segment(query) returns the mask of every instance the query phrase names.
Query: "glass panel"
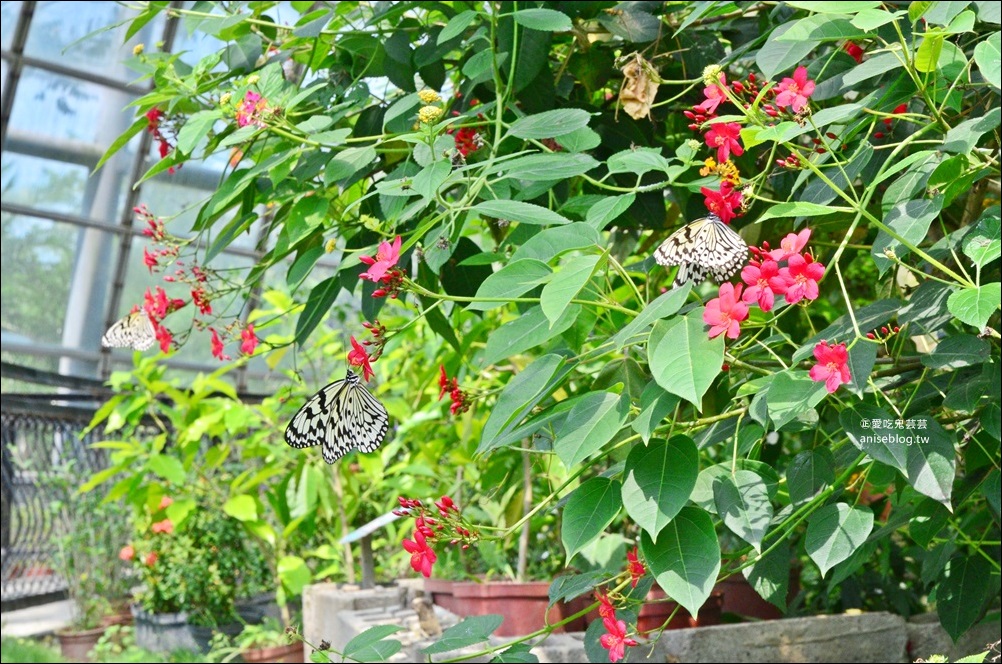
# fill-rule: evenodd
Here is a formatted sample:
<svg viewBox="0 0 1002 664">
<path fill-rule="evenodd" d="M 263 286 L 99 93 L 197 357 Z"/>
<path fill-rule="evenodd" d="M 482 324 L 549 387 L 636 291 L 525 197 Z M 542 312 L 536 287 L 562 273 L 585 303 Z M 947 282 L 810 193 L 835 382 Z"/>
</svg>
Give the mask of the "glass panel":
<svg viewBox="0 0 1002 664">
<path fill-rule="evenodd" d="M 116 244 L 112 235 L 100 230 L 78 228 L 68 224 L 32 217 L 3 213 L 0 217 L 2 221 L 2 240 L 0 244 L 4 276 L 0 283 L 3 332 L 17 334 L 22 342 L 95 350 L 99 348 L 104 322 L 103 312 L 111 278 Z"/>
<path fill-rule="evenodd" d="M 125 82 L 133 80 L 136 74 L 123 64 L 132 56 L 134 46 L 139 43 L 153 44 L 163 37 L 163 14 L 148 24 L 128 44 L 122 44 L 127 24 L 109 30 L 105 27 L 120 22 L 136 15 L 135 11 L 119 3 L 107 2 L 76 2 L 69 6 L 64 2 L 49 1 L 37 3 L 25 47 L 26 55 L 68 67 L 88 71 Z"/>
<path fill-rule="evenodd" d="M 17 25 L 18 19 L 23 3 L 20 1 L 5 1 L 0 4 L 0 44 L 4 50 L 10 50 L 12 45 L 13 35 Z"/>
</svg>

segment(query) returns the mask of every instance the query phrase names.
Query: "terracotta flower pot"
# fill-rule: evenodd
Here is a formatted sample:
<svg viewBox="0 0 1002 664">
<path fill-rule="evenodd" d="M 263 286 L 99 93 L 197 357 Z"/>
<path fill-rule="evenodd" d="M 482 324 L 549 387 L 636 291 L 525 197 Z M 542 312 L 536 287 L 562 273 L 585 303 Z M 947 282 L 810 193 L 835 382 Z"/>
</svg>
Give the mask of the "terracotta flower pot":
<svg viewBox="0 0 1002 664">
<path fill-rule="evenodd" d="M 648 601 L 641 608 L 638 615 L 638 632 L 645 634 L 661 628 L 678 605 L 676 602 L 669 600 L 667 595 L 659 585 L 654 584 L 646 597 Z M 681 629 L 720 624 L 722 606 L 725 600 L 722 592 L 714 590 L 699 610 L 696 618 L 692 617 L 687 609 L 680 607 L 665 629 Z"/>
<path fill-rule="evenodd" d="M 453 584 L 453 598 L 457 607 L 454 613 L 460 616 L 499 614 L 505 618 L 495 634 L 499 636 L 517 636 L 527 634 L 542 628 L 547 624 L 554 624 L 586 608 L 590 602 L 587 597 L 580 597 L 566 604 L 559 602 L 548 609 L 550 583 L 545 581 L 520 583 L 503 581 L 481 583 L 459 582 Z M 556 632 L 581 631 L 586 627 L 583 616 L 554 630 Z"/>
<path fill-rule="evenodd" d="M 769 620 L 782 618 L 784 614 L 780 609 L 760 596 L 741 573 L 737 573 L 730 576 L 717 584 L 713 590 L 723 592 L 724 598 L 722 611 L 744 617 L 765 620 Z M 799 592 L 799 569 L 791 568 L 789 578 L 789 588 L 787 596 L 787 605 L 789 605 Z"/>
<path fill-rule="evenodd" d="M 65 630 L 57 633 L 60 644 L 62 656 L 69 661 L 82 662 L 91 662 L 89 654 L 104 633 L 106 628 L 103 626 L 92 629 L 77 631 Z"/>
<path fill-rule="evenodd" d="M 306 661 L 305 657 L 304 646 L 305 645 L 301 642 L 291 644 L 262 648 L 251 649 L 242 651 L 241 655 L 244 662 L 250 663 L 255 662 L 296 663 L 301 663 Z"/>
</svg>

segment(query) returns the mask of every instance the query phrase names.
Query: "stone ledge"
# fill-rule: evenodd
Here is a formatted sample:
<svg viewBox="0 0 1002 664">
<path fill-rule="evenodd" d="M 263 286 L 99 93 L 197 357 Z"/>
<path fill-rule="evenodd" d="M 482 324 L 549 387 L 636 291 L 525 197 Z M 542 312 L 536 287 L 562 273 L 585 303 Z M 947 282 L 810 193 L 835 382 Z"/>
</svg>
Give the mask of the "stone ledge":
<svg viewBox="0 0 1002 664">
<path fill-rule="evenodd" d="M 909 622 L 893 614 L 878 612 L 796 618 L 666 631 L 658 639 L 627 651 L 627 662 L 847 662 L 907 662 L 937 654 L 947 654 L 953 662 L 961 656 L 983 651 L 985 644 L 998 638 L 999 622 L 976 626 L 955 646 L 940 626 L 935 614 L 916 617 Z M 420 651 L 435 641 L 422 633 L 416 612 L 408 607 L 414 588 L 384 588 L 367 591 L 351 591 L 329 584 L 308 587 L 304 595 L 304 636 L 313 644 L 325 639 L 340 651 L 351 638 L 375 624 L 396 624 L 405 628 L 394 636 L 404 644 L 401 650 L 390 662 L 428 661 Z M 543 663 L 584 662 L 583 632 L 551 635 L 531 650 Z M 455 658 L 483 650 L 483 644 L 432 656 L 432 662 Z M 458 617 L 435 605 L 435 613 L 443 629 L 458 622 Z M 509 642 L 508 638 L 491 637 L 489 644 L 500 645 Z M 488 656 L 467 661 L 488 662 Z M 358 593 L 366 593 L 363 599 L 351 598 Z"/>
</svg>

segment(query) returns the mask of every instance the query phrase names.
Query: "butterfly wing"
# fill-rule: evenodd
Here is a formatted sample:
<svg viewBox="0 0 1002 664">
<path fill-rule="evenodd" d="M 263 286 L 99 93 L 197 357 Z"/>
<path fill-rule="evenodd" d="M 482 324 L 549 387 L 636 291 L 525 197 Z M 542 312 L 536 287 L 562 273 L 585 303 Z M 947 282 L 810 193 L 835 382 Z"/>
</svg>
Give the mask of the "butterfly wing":
<svg viewBox="0 0 1002 664">
<path fill-rule="evenodd" d="M 356 374 L 349 369 L 345 382 L 345 387 L 337 403 L 335 412 L 329 423 L 328 434 L 323 446 L 323 455 L 326 463 L 333 463 L 353 448 L 357 448 L 364 453 L 374 452 L 383 440 L 388 429 L 388 414 L 383 405 L 369 393 Z"/>
<path fill-rule="evenodd" d="M 106 332 L 101 339 L 102 347 L 117 347 L 132 348 L 139 351 L 144 351 L 150 348 L 156 341 L 156 332 L 148 315 L 142 311 L 136 311 L 115 322 Z"/>
<path fill-rule="evenodd" d="M 715 215 L 711 214 L 676 231 L 659 246 L 655 253 L 655 258 L 658 263 L 664 265 L 680 265 L 672 286 L 679 287 L 687 281 L 703 281 L 709 273 L 717 282 L 725 281 L 735 274 L 746 262 L 748 253 L 747 245 L 737 233 L 726 225 Z"/>
<path fill-rule="evenodd" d="M 341 379 L 327 385 L 319 391 L 304 404 L 289 423 L 285 432 L 285 440 L 291 446 L 298 449 L 324 444 L 328 436 L 328 427 L 337 402 L 345 385 L 345 380 Z"/>
</svg>

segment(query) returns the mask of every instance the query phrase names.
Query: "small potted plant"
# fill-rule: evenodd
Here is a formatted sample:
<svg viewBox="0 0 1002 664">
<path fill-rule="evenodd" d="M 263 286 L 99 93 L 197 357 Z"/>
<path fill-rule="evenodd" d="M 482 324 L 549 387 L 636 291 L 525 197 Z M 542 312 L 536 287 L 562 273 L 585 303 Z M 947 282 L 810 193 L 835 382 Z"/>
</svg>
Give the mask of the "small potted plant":
<svg viewBox="0 0 1002 664">
<path fill-rule="evenodd" d="M 279 662 L 298 663 L 304 661 L 304 644 L 295 634 L 295 630 L 283 628 L 279 621 L 267 616 L 264 621 L 257 625 L 246 625 L 243 630 L 235 639 L 235 643 L 244 662 Z"/>
<path fill-rule="evenodd" d="M 58 497 L 49 504 L 50 513 L 56 525 L 54 569 L 66 582 L 68 595 L 74 603 L 74 617 L 72 623 L 58 633 L 63 656 L 71 660 L 83 661 L 104 632 L 108 617 L 113 614 L 113 601 L 123 595 L 126 584 L 125 571 L 115 557 L 115 543 L 128 528 L 128 511 L 124 505 L 113 501 L 105 502 L 99 493 L 77 494 L 77 477 L 71 464 L 46 474 L 39 481 Z"/>
</svg>

